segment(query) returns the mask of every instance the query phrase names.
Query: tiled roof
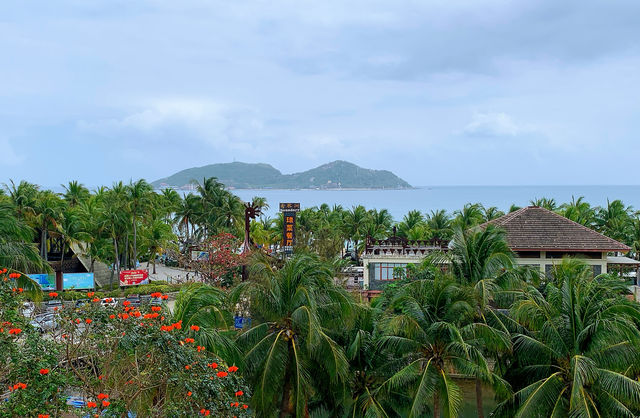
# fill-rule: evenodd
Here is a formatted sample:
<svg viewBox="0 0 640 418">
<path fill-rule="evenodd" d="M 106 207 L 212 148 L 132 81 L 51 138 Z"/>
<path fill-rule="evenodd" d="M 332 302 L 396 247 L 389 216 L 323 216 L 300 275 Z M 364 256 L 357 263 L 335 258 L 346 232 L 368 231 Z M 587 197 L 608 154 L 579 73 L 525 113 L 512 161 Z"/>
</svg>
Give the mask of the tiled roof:
<svg viewBox="0 0 640 418">
<path fill-rule="evenodd" d="M 630 247 L 562 216 L 541 207 L 529 206 L 510 213 L 481 225 L 481 227 L 493 224 L 506 230 L 509 246 L 514 250 L 539 250 L 593 251 L 603 252 L 612 251 L 628 252 Z"/>
</svg>

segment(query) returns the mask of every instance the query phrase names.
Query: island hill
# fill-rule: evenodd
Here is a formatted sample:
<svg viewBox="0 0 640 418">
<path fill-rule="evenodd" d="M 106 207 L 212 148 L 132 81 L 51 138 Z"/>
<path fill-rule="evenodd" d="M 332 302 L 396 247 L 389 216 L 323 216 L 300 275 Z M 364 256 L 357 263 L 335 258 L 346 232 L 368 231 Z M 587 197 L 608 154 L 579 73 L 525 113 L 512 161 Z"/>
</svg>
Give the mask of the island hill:
<svg viewBox="0 0 640 418">
<path fill-rule="evenodd" d="M 194 180 L 201 182 L 203 178 L 215 177 L 229 189 L 260 189 L 264 188 L 275 189 L 405 189 L 413 187 L 390 171 L 366 169 L 345 161 L 335 161 L 303 172 L 291 174 L 283 174 L 271 165 L 260 163 L 254 164 L 238 162 L 214 164 L 182 170 L 168 177 L 154 181 L 152 185 L 157 188 L 171 187 L 176 188 L 189 188 Z"/>
</svg>

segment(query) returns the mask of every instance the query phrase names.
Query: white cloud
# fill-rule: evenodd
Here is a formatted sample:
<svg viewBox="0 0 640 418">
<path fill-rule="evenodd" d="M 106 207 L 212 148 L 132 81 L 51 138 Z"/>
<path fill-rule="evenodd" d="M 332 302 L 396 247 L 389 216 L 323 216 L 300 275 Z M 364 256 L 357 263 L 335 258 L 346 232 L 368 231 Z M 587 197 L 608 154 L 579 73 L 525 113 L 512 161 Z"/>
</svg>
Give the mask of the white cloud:
<svg viewBox="0 0 640 418">
<path fill-rule="evenodd" d="M 516 124 L 508 114 L 504 113 L 477 113 L 473 115 L 472 121 L 463 129 L 463 135 L 478 137 L 513 137 L 523 133 L 526 129 Z"/>
<path fill-rule="evenodd" d="M 197 140 L 213 146 L 227 145 L 243 147 L 242 142 L 256 136 L 257 132 L 263 129 L 263 121 L 255 110 L 248 108 L 224 104 L 209 100 L 180 98 L 155 100 L 142 105 L 139 109 L 120 118 L 105 119 L 94 121 L 80 121 L 77 126 L 81 131 L 109 136 L 129 133 L 136 134 L 136 138 L 141 134 L 150 139 L 164 139 L 168 136 L 181 135 L 181 140 Z"/>
</svg>

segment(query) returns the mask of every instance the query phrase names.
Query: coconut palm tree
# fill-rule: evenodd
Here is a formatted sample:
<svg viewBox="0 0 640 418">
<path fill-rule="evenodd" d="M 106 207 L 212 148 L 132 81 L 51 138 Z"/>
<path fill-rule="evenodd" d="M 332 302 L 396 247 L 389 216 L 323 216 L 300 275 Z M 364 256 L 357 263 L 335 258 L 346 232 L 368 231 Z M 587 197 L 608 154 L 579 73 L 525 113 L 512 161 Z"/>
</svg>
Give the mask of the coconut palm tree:
<svg viewBox="0 0 640 418">
<path fill-rule="evenodd" d="M 397 225 L 397 232 L 399 236 L 407 238 L 409 231 L 417 227 L 424 226 L 425 222 L 424 216 L 420 211 L 416 210 L 411 210 L 404 216 L 402 221 Z"/>
<path fill-rule="evenodd" d="M 176 240 L 177 238 L 172 232 L 171 226 L 160 219 L 152 220 L 149 225 L 143 225 L 142 234 L 141 234 L 144 242 L 144 246 L 149 256 L 147 266 L 151 261 L 153 264 L 153 274 L 156 274 L 156 258 L 163 248 L 166 248 L 171 245 L 171 242 Z"/>
<path fill-rule="evenodd" d="M 483 219 L 486 223 L 487 222 L 500 217 L 504 215 L 504 212 L 500 211 L 497 207 L 493 206 L 488 208 L 481 205 L 481 209 L 483 213 Z"/>
<path fill-rule="evenodd" d="M 345 212 L 342 221 L 342 229 L 346 240 L 353 243 L 353 250 L 357 259 L 358 256 L 358 244 L 363 239 L 368 219 L 368 215 L 366 210 L 361 204 Z"/>
<path fill-rule="evenodd" d="M 619 241 L 626 242 L 630 232 L 631 227 L 630 214 L 632 211 L 632 207 L 625 207 L 622 201 L 618 200 L 611 201 L 607 200 L 607 207 L 597 208 L 595 220 L 596 229 L 600 232 L 609 237 Z"/>
<path fill-rule="evenodd" d="M 515 258 L 506 241 L 506 232 L 489 224 L 485 229 L 465 230 L 456 227 L 448 252 L 442 257 L 442 261 L 449 263 L 450 270 L 458 283 L 471 289 L 472 298 L 468 301 L 474 309 L 474 324 L 466 329 L 473 337 L 478 347 L 492 353 L 507 352 L 511 350 L 509 328 L 505 325 L 503 315 L 499 314 L 496 308 L 495 299 L 496 294 L 522 287 L 522 283 L 513 270 L 515 263 Z M 482 387 L 484 375 L 478 375 L 476 379 L 476 399 L 477 413 L 480 418 L 484 417 Z"/>
<path fill-rule="evenodd" d="M 330 388 L 316 387 L 317 382 L 328 381 L 337 386 L 348 381 L 348 363 L 343 350 L 330 335 L 332 330 L 343 329 L 345 317 L 351 313 L 353 304 L 347 292 L 334 284 L 332 267 L 311 256 L 295 255 L 277 269 L 269 265 L 267 260 L 256 261 L 252 266 L 252 280 L 240 284 L 234 291 L 234 301 L 244 299 L 249 302 L 252 318 L 257 324 L 239 336 L 238 343 L 244 350 L 244 359 L 247 376 L 253 383 L 253 404 L 259 415 L 266 416 L 279 408 L 281 417 L 290 415 L 303 416 L 307 413 L 309 399 L 315 390 L 328 390 Z"/>
<path fill-rule="evenodd" d="M 466 203 L 462 209 L 454 212 L 455 217 L 453 221 L 454 225 L 459 227 L 464 230 L 479 224 L 483 222 L 483 214 L 481 209 L 481 205 L 477 204 Z"/>
<path fill-rule="evenodd" d="M 527 329 L 514 337 L 515 358 L 513 380 L 521 385 L 511 402 L 502 404 L 497 411 L 506 416 L 527 417 L 632 417 L 640 414 L 640 384 L 632 373 L 638 368 L 640 334 L 637 325 L 640 321 L 640 306 L 625 299 L 626 285 L 616 277 L 602 275 L 594 278 L 590 267 L 577 260 L 566 259 L 553 269 L 554 277 L 541 291 L 532 287 L 512 306 L 511 315 Z"/>
<path fill-rule="evenodd" d="M 584 197 L 580 196 L 577 200 L 573 195 L 571 202 L 562 204 L 560 207 L 560 214 L 569 219 L 585 226 L 591 227 L 595 219 L 595 212 L 588 202 L 584 201 Z"/>
<path fill-rule="evenodd" d="M 63 206 L 63 201 L 54 193 L 48 190 L 39 193 L 34 205 L 35 218 L 40 232 L 40 255 L 46 262 L 48 259 L 48 240 L 50 231 L 55 231 L 62 215 Z"/>
<path fill-rule="evenodd" d="M 449 240 L 451 236 L 452 232 L 451 225 L 451 220 L 448 214 L 443 210 L 432 211 L 426 216 L 426 223 L 430 231 L 431 237 L 432 239 L 445 240 Z"/>
<path fill-rule="evenodd" d="M 412 417 L 424 417 L 430 408 L 433 417 L 440 417 L 442 413 L 446 417 L 457 417 L 462 401 L 462 393 L 451 377 L 453 373 L 490 376 L 489 366 L 481 351 L 465 340 L 462 325 L 473 317 L 474 308 L 468 303 L 469 297 L 453 279 L 444 275 L 437 275 L 434 280 L 420 280 L 408 283 L 401 288 L 393 299 L 389 308 L 389 314 L 382 326 L 387 335 L 382 338 L 381 347 L 386 348 L 405 359 L 407 365 L 392 375 L 382 386 L 388 391 L 408 390 L 412 399 L 405 416 Z"/>
<path fill-rule="evenodd" d="M 133 230 L 133 267 L 135 268 L 138 262 L 137 239 L 137 225 L 139 216 L 142 216 L 151 200 L 152 187 L 143 178 L 135 182 L 130 182 L 126 189 L 127 190 L 128 206 L 130 212 Z"/>
<path fill-rule="evenodd" d="M 0 204 L 0 266 L 10 269 L 23 272 L 36 273 L 50 271 L 48 264 L 40 257 L 37 247 L 33 242 L 34 232 L 24 221 L 15 215 L 15 207 L 9 202 L 2 201 Z"/>
<path fill-rule="evenodd" d="M 65 190 L 63 197 L 70 207 L 76 206 L 85 201 L 89 198 L 90 194 L 89 190 L 82 184 L 75 180 L 74 180 L 65 185 L 61 185 Z"/>
<path fill-rule="evenodd" d="M 196 283 L 183 286 L 177 296 L 172 313 L 175 321 L 182 321 L 182 326 L 187 328 L 193 325 L 200 326 L 200 331 L 195 336 L 199 345 L 205 346 L 208 350 L 213 352 L 231 365 L 240 364 L 242 357 L 232 337 L 230 326 L 232 322 L 231 314 L 226 308 L 227 299 L 225 293 L 219 289 L 211 286 Z"/>
<path fill-rule="evenodd" d="M 549 198 L 544 197 L 540 198 L 536 198 L 530 201 L 530 205 L 535 206 L 541 207 L 551 211 L 555 211 L 558 207 L 557 203 L 554 198 Z"/>
</svg>

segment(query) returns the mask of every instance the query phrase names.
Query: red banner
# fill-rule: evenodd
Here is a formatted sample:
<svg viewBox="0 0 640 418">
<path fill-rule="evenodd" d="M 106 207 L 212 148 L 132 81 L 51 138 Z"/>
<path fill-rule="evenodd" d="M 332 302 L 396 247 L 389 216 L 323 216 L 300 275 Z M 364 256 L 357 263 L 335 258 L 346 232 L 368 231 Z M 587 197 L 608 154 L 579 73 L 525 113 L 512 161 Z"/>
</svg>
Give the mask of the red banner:
<svg viewBox="0 0 640 418">
<path fill-rule="evenodd" d="M 124 270 L 120 272 L 120 286 L 127 286 L 145 284 L 149 284 L 148 271 L 146 270 Z"/>
</svg>

